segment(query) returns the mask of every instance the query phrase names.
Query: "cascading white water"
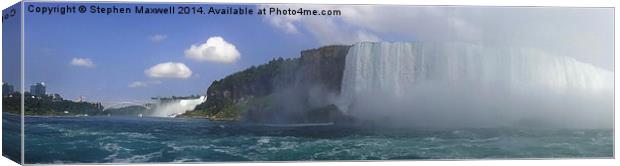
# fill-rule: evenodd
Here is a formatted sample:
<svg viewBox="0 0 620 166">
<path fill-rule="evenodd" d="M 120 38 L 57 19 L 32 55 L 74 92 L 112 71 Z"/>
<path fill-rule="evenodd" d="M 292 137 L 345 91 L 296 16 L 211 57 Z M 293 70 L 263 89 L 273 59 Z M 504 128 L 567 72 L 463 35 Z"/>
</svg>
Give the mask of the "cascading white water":
<svg viewBox="0 0 620 166">
<path fill-rule="evenodd" d="M 193 99 L 184 99 L 166 103 L 160 104 L 157 105 L 155 110 L 152 115 L 152 116 L 165 117 L 174 117 L 176 116 L 192 110 L 198 105 L 206 101 L 206 96 L 200 96 L 199 98 Z"/>
<path fill-rule="evenodd" d="M 566 109 L 549 103 L 562 103 L 588 97 L 613 94 L 613 73 L 569 57 L 549 55 L 533 49 L 500 47 L 489 47 L 459 43 L 378 43 L 364 42 L 353 45 L 347 54 L 341 92 L 341 101 L 337 104 L 342 109 L 349 112 L 356 103 L 364 103 L 355 108 L 369 109 L 373 102 L 397 104 L 408 103 L 405 113 L 412 114 L 423 112 L 443 111 L 447 113 L 452 111 L 470 115 L 475 114 L 469 110 L 491 110 L 498 111 L 517 104 L 528 105 L 529 110 L 557 111 L 554 109 Z M 607 102 L 607 96 L 604 109 L 612 108 L 601 112 L 613 112 L 613 102 Z M 582 103 L 579 108 L 590 106 L 596 102 Z M 374 111 L 381 111 L 395 108 L 376 107 Z M 545 96 L 544 99 L 531 100 L 531 96 Z M 510 113 L 496 116 L 511 116 Z M 488 104 L 492 102 L 504 104 Z M 453 114 L 444 116 L 456 116 Z"/>
</svg>

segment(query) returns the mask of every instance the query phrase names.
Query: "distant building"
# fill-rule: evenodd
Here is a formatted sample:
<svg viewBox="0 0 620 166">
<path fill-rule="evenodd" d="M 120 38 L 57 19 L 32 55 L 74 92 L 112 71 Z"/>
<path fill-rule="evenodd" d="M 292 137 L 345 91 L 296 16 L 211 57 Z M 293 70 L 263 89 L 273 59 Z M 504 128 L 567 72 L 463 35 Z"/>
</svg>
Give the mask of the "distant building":
<svg viewBox="0 0 620 166">
<path fill-rule="evenodd" d="M 5 82 L 3 82 L 2 85 L 2 95 L 5 96 L 9 94 L 14 92 L 14 88 L 13 85 L 11 85 Z"/>
<path fill-rule="evenodd" d="M 46 88 L 45 83 L 41 82 L 42 83 L 37 83 L 33 85 L 31 85 L 30 90 L 31 95 L 36 96 L 42 96 L 46 95 Z"/>
</svg>

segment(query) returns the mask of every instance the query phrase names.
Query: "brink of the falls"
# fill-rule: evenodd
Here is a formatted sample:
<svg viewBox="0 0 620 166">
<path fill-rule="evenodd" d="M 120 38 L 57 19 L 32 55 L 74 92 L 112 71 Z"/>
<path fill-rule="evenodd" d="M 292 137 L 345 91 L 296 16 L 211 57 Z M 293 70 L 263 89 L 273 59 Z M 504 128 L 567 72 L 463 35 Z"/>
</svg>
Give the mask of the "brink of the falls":
<svg viewBox="0 0 620 166">
<path fill-rule="evenodd" d="M 573 58 L 559 55 L 552 55 L 533 49 L 509 47 L 491 47 L 458 43 L 380 43 L 362 42 L 351 47 L 347 55 L 341 88 L 341 99 L 337 102 L 340 108 L 351 115 L 381 123 L 389 123 L 422 127 L 470 127 L 511 126 L 585 128 L 611 128 L 613 123 L 613 72 L 577 60 Z"/>
</svg>

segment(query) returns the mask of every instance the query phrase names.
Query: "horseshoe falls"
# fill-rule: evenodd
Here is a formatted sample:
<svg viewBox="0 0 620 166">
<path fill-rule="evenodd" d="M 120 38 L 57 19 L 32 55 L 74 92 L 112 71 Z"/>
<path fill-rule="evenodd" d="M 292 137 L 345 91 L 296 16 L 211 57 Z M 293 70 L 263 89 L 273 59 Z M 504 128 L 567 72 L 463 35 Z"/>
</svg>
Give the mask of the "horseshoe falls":
<svg viewBox="0 0 620 166">
<path fill-rule="evenodd" d="M 341 88 L 341 99 L 336 103 L 341 109 L 354 116 L 384 124 L 409 125 L 417 127 L 477 127 L 522 126 L 536 127 L 547 126 L 571 128 L 613 128 L 613 72 L 577 60 L 573 58 L 559 55 L 553 55 L 534 49 L 511 47 L 491 47 L 459 43 L 380 43 L 362 42 L 351 47 L 347 55 Z"/>
</svg>

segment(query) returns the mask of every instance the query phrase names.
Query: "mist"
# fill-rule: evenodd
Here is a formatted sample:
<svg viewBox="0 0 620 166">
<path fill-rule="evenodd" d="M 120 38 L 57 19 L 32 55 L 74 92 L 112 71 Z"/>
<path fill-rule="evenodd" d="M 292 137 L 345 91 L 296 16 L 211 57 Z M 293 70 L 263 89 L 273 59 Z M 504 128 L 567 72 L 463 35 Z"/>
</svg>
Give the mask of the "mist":
<svg viewBox="0 0 620 166">
<path fill-rule="evenodd" d="M 567 57 L 551 55 L 544 52 L 526 48 L 494 47 L 456 43 L 367 43 L 354 44 L 348 54 L 340 98 L 334 101 L 348 115 L 354 117 L 364 124 L 419 128 L 455 128 L 500 127 L 538 128 L 613 128 L 613 72 Z"/>
<path fill-rule="evenodd" d="M 491 89 L 474 85 L 450 85 L 434 82 L 420 84 L 404 92 L 403 96 L 396 96 L 390 92 L 370 91 L 359 96 L 346 108 L 347 114 L 356 118 L 365 123 L 370 122 L 374 125 L 384 126 L 420 128 L 468 128 L 491 127 L 544 128 L 613 128 L 613 93 L 590 94 L 586 92 L 552 93 L 541 91 L 532 91 L 525 94 L 515 94 L 505 89 Z"/>
<path fill-rule="evenodd" d="M 270 123 L 306 123 L 308 119 L 308 114 L 313 114 L 307 111 L 324 107 L 333 104 L 339 97 L 337 93 L 326 89 L 321 83 L 313 82 L 306 82 L 302 83 L 298 82 L 283 87 L 277 88 L 273 93 L 268 96 L 270 102 L 268 106 L 263 110 L 263 115 L 258 115 L 261 119 L 266 120 Z M 266 114 L 264 112 L 271 112 Z M 257 116 L 256 114 L 252 116 Z"/>
</svg>

